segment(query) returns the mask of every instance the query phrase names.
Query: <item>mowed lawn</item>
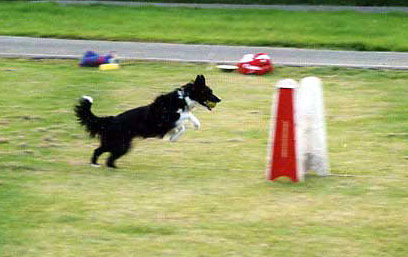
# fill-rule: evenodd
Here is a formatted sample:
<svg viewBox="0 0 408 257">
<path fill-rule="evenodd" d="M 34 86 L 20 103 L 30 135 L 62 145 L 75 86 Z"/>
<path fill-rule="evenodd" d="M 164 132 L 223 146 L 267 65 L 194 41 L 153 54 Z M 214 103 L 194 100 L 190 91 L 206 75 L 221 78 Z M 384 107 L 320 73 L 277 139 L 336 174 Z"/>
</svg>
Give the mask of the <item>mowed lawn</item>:
<svg viewBox="0 0 408 257">
<path fill-rule="evenodd" d="M 385 51 L 408 51 L 408 13 L 373 14 L 349 12 L 326 13 L 322 12 L 297 12 L 270 10 L 219 9 L 177 8 L 104 6 L 100 5 L 86 6 L 64 5 L 48 3 L 15 3 L 0 2 L 0 35 L 32 36 L 66 38 L 161 42 L 268 46 L 280 46 Z"/>
<path fill-rule="evenodd" d="M 408 256 L 408 97 L 406 72 L 323 68 L 277 68 L 275 74 L 261 77 L 219 72 L 211 66 L 203 65 L 140 62 L 116 71 L 102 72 L 95 69 L 79 68 L 74 61 L 35 61 L 2 59 L 0 63 L 0 256 L 314 256 Z M 94 97 L 93 111 L 99 115 L 112 115 L 139 105 L 147 104 L 155 97 L 193 79 L 198 74 L 206 74 L 208 83 L 223 100 L 212 113 L 200 107 L 195 112 L 203 127 L 196 132 L 190 127 L 177 143 L 159 139 L 135 141 L 133 151 L 117 162 L 121 169 L 93 168 L 88 165 L 92 149 L 97 145 L 96 140 L 89 138 L 75 120 L 72 108 L 79 96 L 86 94 Z M 333 176 L 323 178 L 310 174 L 304 183 L 294 184 L 285 179 L 274 182 L 266 181 L 264 175 L 271 98 L 276 80 L 289 77 L 297 79 L 310 75 L 320 76 L 323 80 L 328 126 L 330 160 Z"/>
<path fill-rule="evenodd" d="M 407 3 L 397 0 L 377 0 L 373 1 L 365 0 L 195 0 L 194 3 L 205 3 L 203 4 L 212 3 L 235 4 L 262 4 L 266 5 L 281 4 L 294 5 L 292 4 L 305 5 L 337 5 L 360 6 L 407 6 Z M 191 3 L 191 0 L 137 0 L 143 2 L 153 2 L 176 3 Z M 118 2 L 123 1 L 127 1 L 125 0 L 113 0 Z"/>
</svg>

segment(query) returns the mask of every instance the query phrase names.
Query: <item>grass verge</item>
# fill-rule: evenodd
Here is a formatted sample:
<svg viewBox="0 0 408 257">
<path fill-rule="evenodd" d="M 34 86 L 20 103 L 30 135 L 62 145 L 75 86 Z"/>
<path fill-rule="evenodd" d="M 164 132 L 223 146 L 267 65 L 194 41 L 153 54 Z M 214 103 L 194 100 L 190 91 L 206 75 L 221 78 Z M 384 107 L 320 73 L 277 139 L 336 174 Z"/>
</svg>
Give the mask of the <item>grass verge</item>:
<svg viewBox="0 0 408 257">
<path fill-rule="evenodd" d="M 273 46 L 365 50 L 374 51 L 408 51 L 408 44 L 406 40 L 408 36 L 408 14 L 398 13 L 376 14 L 366 14 L 350 12 L 325 13 L 319 12 L 295 12 L 271 10 L 244 10 L 136 7 L 103 6 L 99 5 L 89 6 L 67 6 L 54 4 L 12 3 L 3 2 L 0 11 L 0 34 L 5 35 L 30 36 L 87 39 L 142 41 L 213 44 Z"/>
<path fill-rule="evenodd" d="M 275 4 L 298 5 L 335 5 L 358 6 L 407 6 L 406 2 L 398 0 L 195 0 L 194 3 L 201 3 L 205 4 L 210 3 L 235 4 L 260 4 L 271 5 Z M 176 3 L 191 3 L 191 0 L 132 0 L 131 1 L 146 2 L 153 2 Z M 129 1 L 131 0 L 114 0 L 115 1 Z"/>
<path fill-rule="evenodd" d="M 273 75 L 260 77 L 218 72 L 212 66 L 187 64 L 141 63 L 110 72 L 78 68 L 73 61 L 46 61 L 0 60 L 0 89 L 3 96 L 0 105 L 0 182 L 0 256 L 284 256 L 407 256 L 408 186 L 407 166 L 408 146 L 406 72 L 358 70 L 330 68 L 278 68 Z M 95 140 L 89 139 L 75 121 L 71 107 L 83 93 L 95 97 L 94 112 L 100 115 L 116 114 L 127 109 L 147 103 L 154 97 L 194 78 L 196 74 L 205 74 L 209 84 L 224 101 L 211 113 L 200 108 L 195 111 L 203 126 L 198 132 L 191 129 L 176 143 L 153 139 L 135 143 L 132 152 L 117 163 L 123 168 L 114 171 L 103 168 L 96 169 L 88 166 L 91 151 L 96 145 Z M 320 76 L 324 82 L 328 127 L 330 160 L 333 173 L 356 175 L 356 177 L 334 177 L 320 178 L 310 174 L 302 184 L 292 184 L 285 180 L 271 183 L 263 179 L 268 129 L 270 101 L 274 83 L 279 79 L 289 77 L 298 79 L 310 75 Z"/>
</svg>

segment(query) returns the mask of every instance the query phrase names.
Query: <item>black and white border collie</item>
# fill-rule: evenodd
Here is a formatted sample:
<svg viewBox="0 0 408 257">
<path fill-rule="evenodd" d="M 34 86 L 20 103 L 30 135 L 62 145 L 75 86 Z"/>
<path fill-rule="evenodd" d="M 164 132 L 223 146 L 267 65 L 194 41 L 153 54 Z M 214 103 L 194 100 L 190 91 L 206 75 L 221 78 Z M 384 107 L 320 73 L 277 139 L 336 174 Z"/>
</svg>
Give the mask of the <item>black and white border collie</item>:
<svg viewBox="0 0 408 257">
<path fill-rule="evenodd" d="M 108 167 L 116 168 L 115 161 L 129 151 L 132 139 L 136 137 L 143 138 L 155 137 L 162 138 L 168 134 L 170 137 L 170 141 L 176 141 L 185 131 L 185 122 L 191 121 L 197 130 L 200 126 L 200 121 L 190 112 L 194 107 L 199 104 L 210 110 L 221 100 L 212 92 L 211 88 L 207 86 L 203 75 L 198 75 L 194 82 L 189 83 L 169 93 L 158 96 L 151 104 L 126 111 L 116 116 L 98 117 L 91 112 L 92 98 L 88 96 L 84 96 L 79 100 L 79 104 L 75 106 L 75 113 L 80 124 L 83 125 L 91 137 L 99 136 L 100 140 L 100 146 L 95 149 L 91 160 L 91 164 L 97 166 L 97 161 L 99 156 L 106 152 L 110 153 L 106 163 Z"/>
</svg>

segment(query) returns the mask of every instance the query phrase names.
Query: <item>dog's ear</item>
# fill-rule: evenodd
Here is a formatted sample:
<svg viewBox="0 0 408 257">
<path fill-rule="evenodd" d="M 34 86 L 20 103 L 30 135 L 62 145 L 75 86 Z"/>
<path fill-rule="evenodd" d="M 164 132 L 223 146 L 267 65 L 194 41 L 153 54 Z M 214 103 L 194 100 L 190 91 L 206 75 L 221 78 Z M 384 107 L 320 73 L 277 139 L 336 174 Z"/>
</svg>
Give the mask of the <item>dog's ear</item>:
<svg viewBox="0 0 408 257">
<path fill-rule="evenodd" d="M 197 76 L 194 83 L 196 85 L 205 85 L 205 77 L 202 75 L 197 75 Z"/>
</svg>

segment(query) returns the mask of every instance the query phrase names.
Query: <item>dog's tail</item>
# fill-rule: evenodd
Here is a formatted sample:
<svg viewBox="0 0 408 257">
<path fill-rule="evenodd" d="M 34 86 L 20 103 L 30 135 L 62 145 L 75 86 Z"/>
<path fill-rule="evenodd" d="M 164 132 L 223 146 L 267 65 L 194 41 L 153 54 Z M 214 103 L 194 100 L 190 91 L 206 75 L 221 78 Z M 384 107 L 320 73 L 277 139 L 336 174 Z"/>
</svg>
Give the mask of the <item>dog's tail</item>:
<svg viewBox="0 0 408 257">
<path fill-rule="evenodd" d="M 110 117 L 98 117 L 92 113 L 91 108 L 93 101 L 92 97 L 88 96 L 84 96 L 79 99 L 79 103 L 75 106 L 74 110 L 78 120 L 80 124 L 84 126 L 86 130 L 90 135 L 92 137 L 94 137 L 101 134 L 104 128 L 106 128 L 108 124 L 112 119 L 114 117 L 108 116 Z"/>
</svg>

